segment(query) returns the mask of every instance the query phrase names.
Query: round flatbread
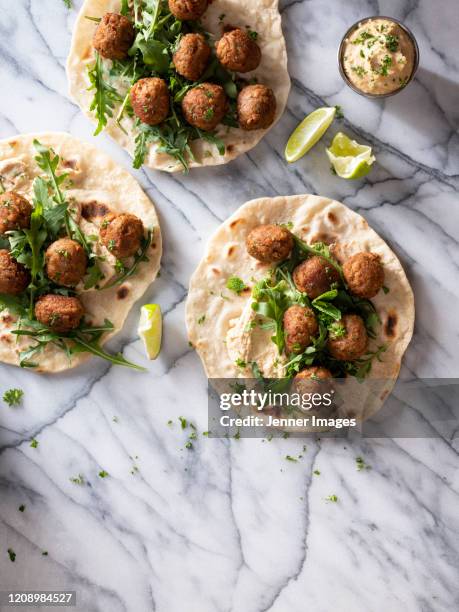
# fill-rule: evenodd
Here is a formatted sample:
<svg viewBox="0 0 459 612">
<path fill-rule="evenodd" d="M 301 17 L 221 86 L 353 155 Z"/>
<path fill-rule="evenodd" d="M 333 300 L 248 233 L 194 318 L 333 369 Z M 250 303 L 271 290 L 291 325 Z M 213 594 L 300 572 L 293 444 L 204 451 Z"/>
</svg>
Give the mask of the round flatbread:
<svg viewBox="0 0 459 612">
<path fill-rule="evenodd" d="M 105 154 L 91 145 L 64 133 L 23 134 L 0 142 L 0 176 L 5 190 L 17 192 L 32 202 L 34 197 L 33 184 L 35 178 L 46 176 L 35 160 L 37 153 L 33 140 L 37 140 L 44 146 L 53 150 L 60 158 L 58 173 L 68 173 L 68 180 L 64 186 L 66 198 L 78 212 L 78 226 L 85 236 L 90 239 L 94 253 L 100 258 L 100 267 L 105 277 L 100 284 L 101 289 L 92 288 L 85 290 L 81 282 L 75 289 L 85 309 L 85 319 L 94 327 L 102 325 L 107 318 L 113 325 L 113 330 L 103 335 L 100 343 L 104 343 L 120 331 L 131 308 L 157 276 L 162 252 L 161 230 L 154 206 L 133 177 L 124 169 Z M 145 253 L 147 259 L 139 263 L 135 273 L 120 284 L 103 290 L 103 285 L 109 285 L 117 276 L 114 257 L 97 241 L 101 219 L 110 212 L 117 213 L 132 213 L 142 220 L 145 228 L 151 231 L 151 241 Z M 11 332 L 17 327 L 15 315 L 4 309 L 0 314 L 0 361 L 16 365 L 20 362 L 20 352 L 31 344 L 30 338 L 22 336 L 19 340 Z M 33 359 L 39 364 L 33 371 L 48 372 L 57 372 L 77 366 L 91 356 L 87 353 L 75 354 L 70 360 L 62 350 L 49 343 L 43 352 Z"/>
<path fill-rule="evenodd" d="M 380 407 L 392 388 L 398 375 L 402 357 L 412 337 L 415 313 L 413 292 L 400 262 L 384 240 L 370 227 L 365 219 L 337 201 L 313 195 L 298 195 L 283 197 L 257 199 L 246 203 L 221 225 L 209 241 L 204 257 L 191 279 L 186 310 L 186 316 L 189 338 L 201 358 L 208 377 L 214 379 L 251 377 L 247 370 L 243 370 L 235 363 L 238 358 L 245 363 L 257 362 L 265 377 L 282 377 L 282 370 L 276 345 L 271 340 L 272 330 L 249 325 L 255 314 L 251 307 L 251 290 L 255 283 L 265 277 L 271 266 L 259 262 L 248 254 L 245 242 L 251 230 L 262 224 L 289 224 L 290 231 L 309 244 L 321 242 L 333 245 L 333 254 L 340 263 L 353 254 L 362 251 L 371 251 L 379 256 L 385 272 L 385 291 L 381 291 L 371 300 L 381 320 L 375 338 L 370 341 L 370 351 L 381 345 L 388 346 L 381 359 L 373 361 L 370 377 L 385 381 L 376 398 L 364 409 L 366 417 Z M 230 277 L 237 277 L 243 280 L 247 288 L 238 295 L 227 289 L 226 284 Z"/>
<path fill-rule="evenodd" d="M 278 0 L 253 0 L 249 3 L 238 0 L 214 0 L 209 6 L 202 19 L 202 27 L 218 40 L 222 34 L 222 21 L 220 17 L 224 14 L 224 24 L 245 29 L 248 25 L 251 30 L 257 33 L 257 41 L 262 53 L 261 63 L 257 69 L 241 76 L 248 80 L 256 79 L 257 82 L 269 86 L 274 92 L 278 104 L 274 123 L 267 129 L 247 131 L 222 125 L 217 126 L 216 135 L 225 143 L 225 152 L 222 156 L 215 146 L 201 139 L 194 140 L 191 147 L 196 160 L 189 159 L 189 167 L 199 167 L 225 164 L 253 148 L 280 118 L 285 109 L 290 88 L 290 81 L 287 68 L 287 56 L 278 7 Z M 87 70 L 95 63 L 95 55 L 92 41 L 97 24 L 85 17 L 101 18 L 106 12 L 120 12 L 121 0 L 85 0 L 76 23 L 67 64 L 67 70 L 70 94 L 87 116 L 94 122 L 95 118 L 90 109 L 94 93 L 89 91 L 90 83 Z M 127 134 L 121 130 L 114 118 L 109 119 L 105 131 L 133 156 L 135 149 L 135 138 L 137 131 L 134 127 L 134 118 L 125 117 L 122 124 Z M 144 162 L 147 167 L 170 172 L 182 171 L 182 165 L 167 154 L 159 152 L 157 143 L 152 143 Z M 121 103 L 116 103 L 113 114 L 115 118 Z M 111 64 L 110 60 L 103 60 L 107 68 Z M 122 91 L 126 91 L 126 86 L 122 85 Z M 116 86 L 116 82 L 110 82 Z"/>
</svg>

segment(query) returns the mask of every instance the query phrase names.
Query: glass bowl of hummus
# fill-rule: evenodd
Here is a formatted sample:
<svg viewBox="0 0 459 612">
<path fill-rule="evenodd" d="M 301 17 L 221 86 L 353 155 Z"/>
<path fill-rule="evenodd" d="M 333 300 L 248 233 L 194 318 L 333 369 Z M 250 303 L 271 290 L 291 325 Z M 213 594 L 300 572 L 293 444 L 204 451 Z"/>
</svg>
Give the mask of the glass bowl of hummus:
<svg viewBox="0 0 459 612">
<path fill-rule="evenodd" d="M 340 73 L 346 83 L 355 91 L 361 95 L 371 98 L 382 98 L 392 96 L 400 92 L 413 80 L 419 64 L 419 47 L 413 34 L 405 25 L 393 18 L 381 16 L 364 18 L 351 26 L 344 36 L 340 45 L 338 57 Z"/>
</svg>

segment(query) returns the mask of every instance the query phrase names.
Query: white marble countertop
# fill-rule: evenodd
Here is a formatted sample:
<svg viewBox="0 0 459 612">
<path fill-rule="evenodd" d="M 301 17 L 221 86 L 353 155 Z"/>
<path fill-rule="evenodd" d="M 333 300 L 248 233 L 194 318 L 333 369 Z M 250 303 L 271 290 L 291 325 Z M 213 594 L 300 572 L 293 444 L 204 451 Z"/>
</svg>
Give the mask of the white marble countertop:
<svg viewBox="0 0 459 612">
<path fill-rule="evenodd" d="M 285 116 L 259 147 L 228 166 L 173 176 L 152 172 L 135 174 L 156 203 L 166 241 L 161 277 L 145 297 L 161 304 L 165 314 L 165 339 L 162 354 L 146 376 L 95 361 L 67 375 L 44 376 L 1 365 L 0 392 L 15 385 L 25 390 L 24 406 L 15 409 L 0 405 L 0 589 L 76 589 L 81 612 L 268 612 L 431 612 L 458 610 L 459 502 L 458 443 L 442 439 L 367 440 L 354 444 L 337 440 L 309 441 L 302 461 L 290 464 L 284 457 L 301 452 L 303 440 L 209 440 L 200 435 L 193 451 L 185 449 L 186 435 L 176 420 L 182 415 L 195 422 L 200 433 L 207 429 L 206 381 L 199 359 L 188 346 L 184 323 L 184 305 L 189 277 L 201 256 L 206 238 L 238 205 L 256 196 L 309 192 L 334 197 L 365 215 L 372 226 L 389 241 L 404 263 L 415 291 L 417 310 L 416 333 L 404 365 L 415 376 L 459 376 L 458 340 L 459 186 L 459 13 L 457 0 L 328 0 L 283 0 L 281 4 L 293 86 Z M 0 0 L 0 138 L 31 131 L 64 130 L 96 144 L 130 169 L 130 159 L 103 136 L 93 139 L 92 126 L 67 96 L 65 63 L 76 10 L 68 11 L 61 0 Z M 363 99 L 342 84 L 335 55 L 341 35 L 358 18 L 378 13 L 399 18 L 415 32 L 421 49 L 421 65 L 415 82 L 397 97 L 382 102 Z M 341 105 L 346 116 L 341 129 L 374 146 L 378 162 L 368 180 L 348 183 L 332 175 L 321 143 L 304 159 L 288 168 L 281 155 L 288 133 L 306 113 L 321 105 Z M 135 335 L 136 312 L 113 347 L 123 347 L 127 357 L 142 358 L 142 348 Z M 373 469 L 357 472 L 355 458 L 361 454 Z M 85 477 L 83 486 L 69 481 L 80 473 Z M 7 548 L 16 551 L 16 562 L 9 562 Z M 331 493 L 339 497 L 337 504 L 324 501 Z M 110 474 L 103 480 L 97 475 L 102 468 Z M 340 128 L 334 126 L 325 142 Z"/>
</svg>

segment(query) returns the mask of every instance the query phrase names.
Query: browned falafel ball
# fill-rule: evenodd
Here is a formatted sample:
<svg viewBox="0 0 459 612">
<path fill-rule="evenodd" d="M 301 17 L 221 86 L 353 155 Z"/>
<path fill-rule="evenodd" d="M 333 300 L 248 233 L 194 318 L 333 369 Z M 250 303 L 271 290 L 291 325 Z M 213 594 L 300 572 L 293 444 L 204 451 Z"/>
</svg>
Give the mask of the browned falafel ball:
<svg viewBox="0 0 459 612">
<path fill-rule="evenodd" d="M 27 199 L 13 191 L 8 191 L 0 194 L 0 234 L 5 234 L 6 232 L 21 229 L 25 229 L 30 227 L 30 220 L 33 208 Z"/>
<path fill-rule="evenodd" d="M 30 283 L 31 278 L 27 269 L 21 264 L 11 257 L 10 253 L 6 250 L 2 249 L 0 252 L 0 293 L 11 295 L 17 295 L 24 291 Z"/>
<path fill-rule="evenodd" d="M 141 79 L 133 85 L 130 94 L 131 104 L 135 114 L 143 123 L 150 125 L 158 125 L 166 119 L 169 113 L 170 107 L 170 97 L 168 88 L 166 83 L 163 79 L 156 77 L 150 77 Z"/>
<path fill-rule="evenodd" d="M 59 333 L 66 333 L 78 327 L 84 314 L 84 308 L 80 300 L 76 297 L 69 297 L 60 295 L 48 294 L 39 298 L 35 305 L 35 316 L 38 321 L 47 327 Z"/>
<path fill-rule="evenodd" d="M 140 249 L 142 239 L 144 236 L 144 227 L 142 221 L 135 215 L 128 213 L 124 213 L 117 215 L 111 213 L 103 218 L 100 230 L 100 239 L 102 243 L 114 256 L 122 259 L 133 256 Z"/>
<path fill-rule="evenodd" d="M 182 108 L 185 119 L 189 124 L 205 131 L 211 131 L 220 123 L 227 111 L 227 99 L 224 90 L 221 86 L 210 83 L 203 83 L 189 90 L 183 99 L 182 104 Z"/>
<path fill-rule="evenodd" d="M 210 48 L 202 34 L 190 33 L 182 37 L 177 50 L 173 56 L 173 60 L 176 70 L 179 74 L 192 81 L 196 81 L 201 77 L 205 70 L 209 60 L 211 52 Z"/>
<path fill-rule="evenodd" d="M 314 299 L 324 293 L 330 290 L 332 285 L 340 281 L 340 276 L 338 271 L 326 260 L 319 256 L 312 256 L 297 266 L 293 272 L 293 280 L 298 290 L 307 294 L 310 299 Z"/>
<path fill-rule="evenodd" d="M 353 361 L 359 358 L 366 353 L 368 345 L 368 338 L 364 322 L 360 316 L 353 314 L 345 314 L 339 323 L 345 328 L 345 335 L 338 337 L 329 337 L 327 345 L 330 353 L 335 359 L 343 361 Z"/>
<path fill-rule="evenodd" d="M 293 248 L 294 242 L 292 234 L 287 229 L 277 225 L 266 224 L 258 226 L 251 231 L 247 237 L 246 242 L 246 247 L 249 254 L 260 262 L 268 264 L 280 262 L 288 258 Z"/>
<path fill-rule="evenodd" d="M 298 305 L 293 305 L 286 310 L 283 317 L 283 321 L 285 337 L 286 349 L 286 353 L 300 353 L 311 343 L 312 339 L 318 332 L 318 323 L 315 315 L 312 309 Z"/>
<path fill-rule="evenodd" d="M 226 69 L 234 72 L 245 73 L 255 70 L 259 66 L 261 59 L 261 51 L 258 45 L 246 30 L 235 28 L 225 33 L 217 43 L 216 48 L 216 54 L 219 61 Z"/>
<path fill-rule="evenodd" d="M 277 105 L 275 95 L 271 88 L 261 84 L 245 86 L 240 92 L 237 99 L 237 111 L 239 124 L 242 129 L 247 131 L 261 129 L 267 129 L 273 122 L 275 117 Z"/>
<path fill-rule="evenodd" d="M 45 255 L 46 269 L 47 276 L 55 283 L 59 285 L 70 287 L 76 286 L 83 278 L 86 272 L 87 264 L 87 257 L 84 248 L 77 242 L 69 238 L 62 238 L 52 243 L 48 248 Z"/>
<path fill-rule="evenodd" d="M 93 47 L 105 58 L 113 60 L 122 60 L 127 58 L 128 52 L 134 41 L 135 35 L 134 27 L 131 22 L 126 16 L 116 13 L 106 13 L 101 20 L 95 32 L 93 39 Z"/>
<path fill-rule="evenodd" d="M 311 366 L 305 368 L 298 373 L 295 377 L 296 380 L 301 379 L 307 379 L 319 381 L 323 380 L 327 380 L 332 378 L 332 374 L 327 368 L 320 366 Z"/>
<path fill-rule="evenodd" d="M 169 9 L 177 19 L 184 21 L 187 20 L 198 20 L 206 12 L 208 5 L 208 0 L 168 0 Z"/>
<path fill-rule="evenodd" d="M 311 366 L 303 369 L 294 377 L 293 381 L 292 390 L 303 396 L 310 396 L 313 394 L 323 394 L 331 391 L 332 387 L 332 381 L 333 377 L 331 372 L 327 368 L 320 366 Z M 329 406 L 323 405 L 314 408 L 321 416 L 326 416 L 333 411 L 333 403 Z"/>
<path fill-rule="evenodd" d="M 367 252 L 361 252 L 355 254 L 345 261 L 343 268 L 343 274 L 349 289 L 351 293 L 361 298 L 371 299 L 377 294 L 383 285 L 384 281 L 384 270 L 378 255 Z"/>
</svg>

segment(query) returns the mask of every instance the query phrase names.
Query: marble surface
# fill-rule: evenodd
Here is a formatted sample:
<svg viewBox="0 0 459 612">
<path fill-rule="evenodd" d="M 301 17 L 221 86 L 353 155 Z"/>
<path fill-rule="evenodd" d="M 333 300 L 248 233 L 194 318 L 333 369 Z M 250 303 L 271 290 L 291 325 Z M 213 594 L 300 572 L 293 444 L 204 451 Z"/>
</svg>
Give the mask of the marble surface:
<svg viewBox="0 0 459 612">
<path fill-rule="evenodd" d="M 225 167 L 174 176 L 142 171 L 135 174 L 157 205 L 166 242 L 161 278 L 145 297 L 161 304 L 165 314 L 164 350 L 145 376 L 95 361 L 69 374 L 49 378 L 6 366 L 0 367 L 0 391 L 16 385 L 26 392 L 22 408 L 0 407 L 0 589 L 69 589 L 78 591 L 77 611 L 127 612 L 330 612 L 430 612 L 459 610 L 459 499 L 458 442 L 442 438 L 308 442 L 302 462 L 290 463 L 283 457 L 301 452 L 302 440 L 208 440 L 200 435 L 193 451 L 184 448 L 187 436 L 176 420 L 182 415 L 195 422 L 200 433 L 206 429 L 206 382 L 199 359 L 188 346 L 184 325 L 184 307 L 188 280 L 200 257 L 208 234 L 244 201 L 257 196 L 309 192 L 337 198 L 361 213 L 390 243 L 404 262 L 415 292 L 417 308 L 416 334 L 405 359 L 405 370 L 416 376 L 459 376 L 458 341 L 459 185 L 459 12 L 457 0 L 327 0 L 283 0 L 281 6 L 293 85 L 286 114 L 256 150 Z M 103 136 L 93 140 L 92 127 L 67 96 L 65 62 L 77 7 L 69 12 L 61 0 L 0 0 L 0 138 L 31 131 L 64 130 L 99 145 L 129 169 L 129 158 Z M 336 67 L 338 39 L 351 23 L 370 14 L 392 15 L 404 21 L 416 34 L 421 50 L 421 64 L 415 82 L 400 95 L 384 102 L 363 99 L 344 86 Z M 368 180 L 348 183 L 332 175 L 321 143 L 303 160 L 288 168 L 281 155 L 288 133 L 306 113 L 323 104 L 342 106 L 346 119 L 326 136 L 325 143 L 339 128 L 374 146 L 378 162 Z M 122 347 L 127 358 L 142 359 L 134 313 L 113 348 Z M 373 469 L 357 472 L 355 458 L 361 454 Z M 85 477 L 82 486 L 69 481 L 80 473 Z M 15 564 L 8 559 L 7 548 L 17 552 Z M 339 497 L 337 504 L 324 501 L 331 493 Z M 110 474 L 104 480 L 97 475 L 102 468 Z"/>
</svg>

